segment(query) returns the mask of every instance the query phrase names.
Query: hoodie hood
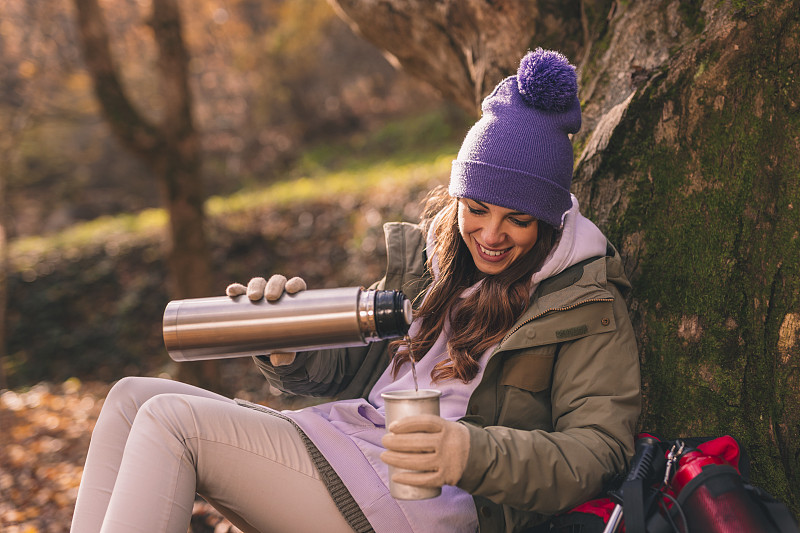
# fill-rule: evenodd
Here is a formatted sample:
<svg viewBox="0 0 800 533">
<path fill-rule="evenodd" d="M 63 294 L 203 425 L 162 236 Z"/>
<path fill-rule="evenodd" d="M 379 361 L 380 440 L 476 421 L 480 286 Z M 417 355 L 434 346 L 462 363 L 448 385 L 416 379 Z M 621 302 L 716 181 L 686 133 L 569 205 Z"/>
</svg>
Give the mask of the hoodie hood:
<svg viewBox="0 0 800 533">
<path fill-rule="evenodd" d="M 559 274 L 571 266 L 589 258 L 606 255 L 607 239 L 601 231 L 595 224 L 581 214 L 578 199 L 571 194 L 572 207 L 567 211 L 563 229 L 558 241 L 540 270 L 533 274 L 534 285 L 538 285 L 541 281 Z"/>
</svg>

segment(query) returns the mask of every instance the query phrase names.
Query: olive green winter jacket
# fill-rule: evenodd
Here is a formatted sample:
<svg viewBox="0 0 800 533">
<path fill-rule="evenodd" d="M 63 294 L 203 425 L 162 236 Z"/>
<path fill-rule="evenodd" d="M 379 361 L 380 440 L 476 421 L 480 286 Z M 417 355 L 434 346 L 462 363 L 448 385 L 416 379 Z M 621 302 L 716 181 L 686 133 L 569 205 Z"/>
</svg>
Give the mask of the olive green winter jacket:
<svg viewBox="0 0 800 533">
<path fill-rule="evenodd" d="M 468 403 L 467 414 L 462 420 L 470 430 L 471 440 L 467 466 L 458 486 L 474 496 L 481 532 L 523 531 L 600 493 L 604 485 L 616 475 L 624 473 L 634 449 L 633 435 L 640 410 L 640 379 L 637 347 L 622 292 L 629 289 L 618 253 L 609 244 L 606 256 L 586 260 L 539 284 L 529 308 L 499 344 Z M 267 357 L 255 360 L 272 385 L 291 393 L 342 399 L 366 396 L 391 360 L 384 340 L 365 347 L 300 353 L 291 365 L 272 368 Z M 418 225 L 393 223 L 385 225 L 388 267 L 386 275 L 375 287 L 382 289 L 401 289 L 413 300 L 431 281 L 425 269 L 425 238 Z"/>
</svg>

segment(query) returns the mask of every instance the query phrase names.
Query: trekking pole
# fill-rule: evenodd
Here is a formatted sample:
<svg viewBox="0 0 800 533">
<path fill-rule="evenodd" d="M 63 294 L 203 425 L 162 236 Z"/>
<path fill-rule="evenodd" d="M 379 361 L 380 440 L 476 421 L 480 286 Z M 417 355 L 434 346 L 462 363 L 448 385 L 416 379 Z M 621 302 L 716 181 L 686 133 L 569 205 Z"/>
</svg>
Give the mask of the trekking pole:
<svg viewBox="0 0 800 533">
<path fill-rule="evenodd" d="M 625 481 L 615 498 L 618 502 L 614 508 L 603 533 L 615 533 L 622 518 L 623 512 L 623 490 L 626 485 L 631 482 L 643 482 L 649 478 L 653 474 L 652 470 L 653 464 L 660 450 L 658 446 L 658 440 L 652 437 L 642 437 L 636 441 L 636 452 L 631 464 L 631 468 Z"/>
</svg>

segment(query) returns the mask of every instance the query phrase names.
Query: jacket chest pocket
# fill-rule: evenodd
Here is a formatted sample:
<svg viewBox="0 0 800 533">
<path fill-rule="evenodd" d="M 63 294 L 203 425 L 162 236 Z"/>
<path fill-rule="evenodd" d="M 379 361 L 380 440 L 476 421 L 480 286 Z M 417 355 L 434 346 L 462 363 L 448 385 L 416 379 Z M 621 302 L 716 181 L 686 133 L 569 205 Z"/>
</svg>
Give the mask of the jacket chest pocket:
<svg viewBox="0 0 800 533">
<path fill-rule="evenodd" d="M 509 356 L 504 360 L 501 381 L 501 385 L 510 386 L 533 392 L 539 392 L 550 388 L 555 357 L 555 345 L 547 345 L 520 351 Z"/>
<path fill-rule="evenodd" d="M 504 362 L 500 381 L 502 403 L 499 413 L 498 424 L 521 429 L 531 430 L 535 429 L 552 430 L 552 415 L 550 394 L 556 345 L 548 345 L 525 350 L 510 355 Z"/>
</svg>

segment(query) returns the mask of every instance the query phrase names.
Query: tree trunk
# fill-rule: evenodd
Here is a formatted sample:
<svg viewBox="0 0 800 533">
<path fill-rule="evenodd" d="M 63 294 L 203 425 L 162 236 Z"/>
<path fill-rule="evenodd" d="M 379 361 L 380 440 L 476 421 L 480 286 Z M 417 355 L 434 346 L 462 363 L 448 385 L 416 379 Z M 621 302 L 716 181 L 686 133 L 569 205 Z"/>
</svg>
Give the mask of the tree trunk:
<svg viewBox="0 0 800 533">
<path fill-rule="evenodd" d="M 205 194 L 201 173 L 201 159 L 199 139 L 192 117 L 192 96 L 189 87 L 188 63 L 190 58 L 183 43 L 180 14 L 175 0 L 156 0 L 153 4 L 153 14 L 150 22 L 159 48 L 158 68 L 164 103 L 164 115 L 160 130 L 161 148 L 149 163 L 158 176 L 163 189 L 163 197 L 169 212 L 172 241 L 171 268 L 176 297 L 183 298 L 207 296 L 213 291 L 204 227 L 204 208 Z"/>
<path fill-rule="evenodd" d="M 796 515 L 800 510 L 800 208 L 800 83 L 800 2 L 667 1 L 558 3 L 543 1 L 467 2 L 407 0 L 331 0 L 368 40 L 392 54 L 402 67 L 426 80 L 466 109 L 474 112 L 477 102 L 505 75 L 513 72 L 525 50 L 540 46 L 560 49 L 579 66 L 584 128 L 573 140 L 578 158 L 573 189 L 585 211 L 620 249 L 635 290 L 629 303 L 641 350 L 645 405 L 641 427 L 668 437 L 731 434 L 741 440 L 751 455 L 753 481 L 790 505 Z"/>
<path fill-rule="evenodd" d="M 8 389 L 8 383 L 6 375 L 7 341 L 6 319 L 8 306 L 8 286 L 9 256 L 6 230 L 9 220 L 8 214 L 6 177 L 4 172 L 0 172 L 0 389 Z M 0 148 L 0 163 L 6 168 L 10 168 L 8 151 Z"/>
<path fill-rule="evenodd" d="M 180 13 L 175 0 L 154 0 L 150 23 L 159 49 L 158 72 L 162 90 L 164 114 L 159 125 L 151 124 L 135 108 L 126 95 L 110 53 L 109 38 L 102 12 L 96 0 L 75 0 L 80 34 L 86 65 L 94 80 L 95 91 L 111 129 L 125 146 L 140 157 L 156 175 L 170 222 L 169 271 L 172 297 L 178 299 L 207 296 L 214 292 L 204 225 L 204 188 L 202 183 L 199 141 L 192 117 L 192 100 L 188 82 L 188 55 L 182 37 Z M 179 368 L 179 379 L 220 391 L 218 361 L 200 363 L 183 363 Z"/>
<path fill-rule="evenodd" d="M 580 10 L 579 0 L 555 1 L 500 0 L 493 2 L 482 0 L 446 0 L 434 2 L 427 0 L 334 0 L 330 2 L 339 15 L 367 40 L 386 51 L 392 62 L 415 76 L 428 82 L 446 97 L 473 114 L 479 114 L 481 100 L 503 77 L 514 72 L 518 65 L 521 54 L 537 35 L 542 36 L 538 42 L 574 52 L 582 47 L 582 39 L 573 39 L 583 31 Z M 592 31 L 594 26 L 586 23 L 586 32 Z"/>
<path fill-rule="evenodd" d="M 797 82 L 800 63 L 800 2 L 766 2 L 750 11 L 712 3 L 683 20 L 697 32 L 656 68 L 637 74 L 643 82 L 592 134 L 577 169 L 574 189 L 590 213 L 620 248 L 635 288 L 631 308 L 640 343 L 644 371 L 645 427 L 664 435 L 709 435 L 729 433 L 741 439 L 752 456 L 753 480 L 792 506 L 796 514 L 800 508 L 800 243 L 800 163 L 800 87 Z"/>
</svg>

